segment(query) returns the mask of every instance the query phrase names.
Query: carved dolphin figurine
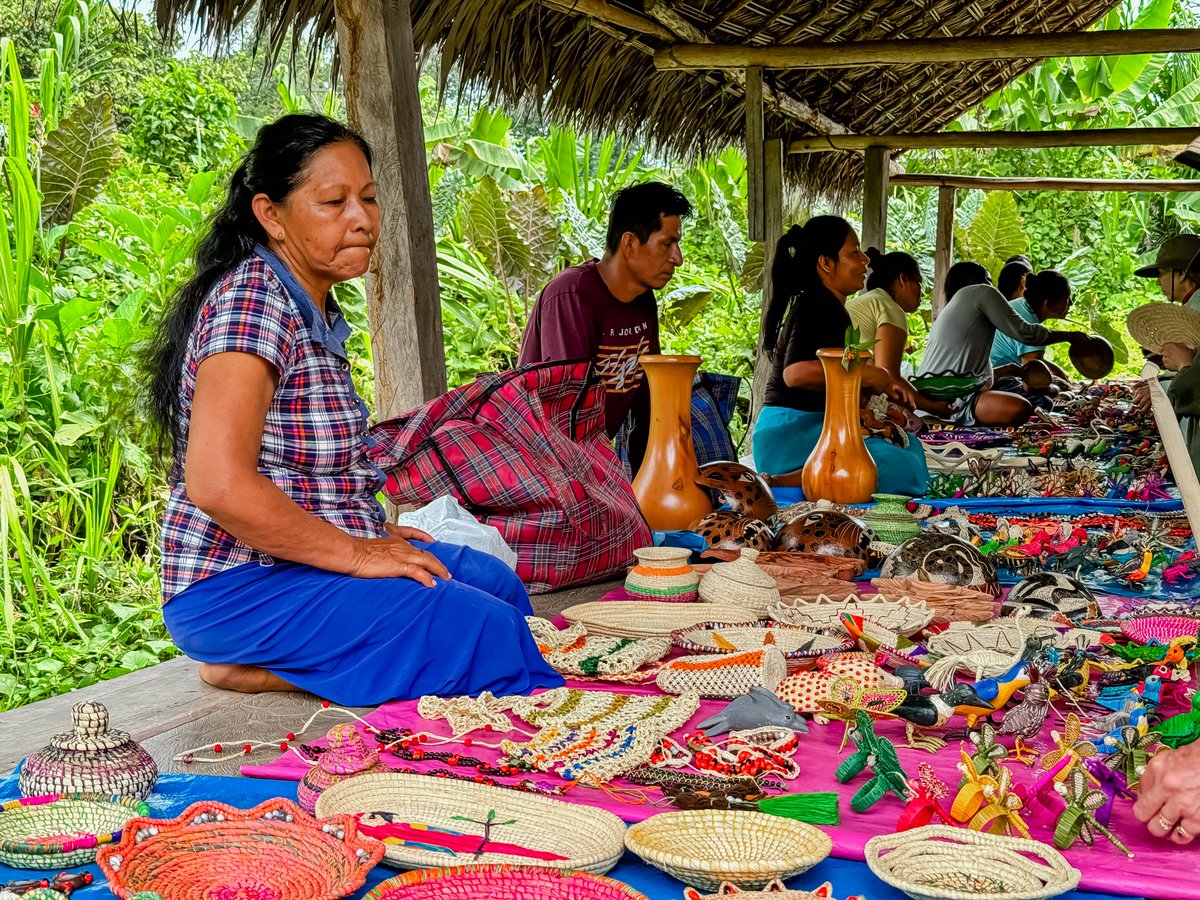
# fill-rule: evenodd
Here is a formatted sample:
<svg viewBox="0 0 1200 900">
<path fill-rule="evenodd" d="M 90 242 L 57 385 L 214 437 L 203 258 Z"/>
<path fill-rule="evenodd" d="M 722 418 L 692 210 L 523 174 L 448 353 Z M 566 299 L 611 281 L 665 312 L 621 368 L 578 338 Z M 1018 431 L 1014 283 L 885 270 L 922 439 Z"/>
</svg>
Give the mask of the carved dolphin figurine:
<svg viewBox="0 0 1200 900">
<path fill-rule="evenodd" d="M 766 726 L 774 726 L 787 728 L 800 733 L 808 733 L 809 729 L 805 720 L 787 703 L 781 700 L 772 692 L 761 686 L 754 686 L 745 694 L 732 700 L 722 711 L 700 723 L 699 728 L 709 735 L 723 734 L 730 731 L 751 729 Z"/>
</svg>

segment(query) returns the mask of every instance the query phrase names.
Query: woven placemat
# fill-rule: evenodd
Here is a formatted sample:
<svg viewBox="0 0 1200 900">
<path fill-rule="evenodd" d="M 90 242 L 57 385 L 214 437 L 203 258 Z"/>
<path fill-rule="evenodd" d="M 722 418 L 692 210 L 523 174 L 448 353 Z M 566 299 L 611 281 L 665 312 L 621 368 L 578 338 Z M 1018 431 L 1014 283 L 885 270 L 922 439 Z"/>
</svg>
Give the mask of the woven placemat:
<svg viewBox="0 0 1200 900">
<path fill-rule="evenodd" d="M 646 896 L 620 881 L 586 872 L 502 865 L 479 865 L 414 871 L 384 881 L 365 896 L 364 900 L 513 900 L 517 898 L 536 898 L 540 900 L 649 900 Z"/>
<path fill-rule="evenodd" d="M 753 611 L 736 606 L 712 603 L 661 603 L 649 601 L 592 601 L 570 607 L 562 612 L 563 619 L 572 624 L 582 623 L 589 633 L 623 637 L 670 637 L 674 632 L 694 626 L 702 622 L 723 622 L 729 624 L 753 623 L 759 618 Z"/>
<path fill-rule="evenodd" d="M 386 844 L 385 856 L 389 863 L 401 868 L 437 867 L 455 858 L 464 863 L 530 865 L 605 874 L 617 863 L 622 853 L 625 825 L 615 814 L 598 808 L 483 784 L 393 772 L 364 775 L 338 783 L 322 793 L 317 802 L 317 816 L 344 814 L 360 815 L 361 824 L 435 829 L 459 835 L 476 836 L 465 854 L 451 848 L 432 849 L 436 835 L 431 832 L 425 846 L 418 842 Z"/>
</svg>

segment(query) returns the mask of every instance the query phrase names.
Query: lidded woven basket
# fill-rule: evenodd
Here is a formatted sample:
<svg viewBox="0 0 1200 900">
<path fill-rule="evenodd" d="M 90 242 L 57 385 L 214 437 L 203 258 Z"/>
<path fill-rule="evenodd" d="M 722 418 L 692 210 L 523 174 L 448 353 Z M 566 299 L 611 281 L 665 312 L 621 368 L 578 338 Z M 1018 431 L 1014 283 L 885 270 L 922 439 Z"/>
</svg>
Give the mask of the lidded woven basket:
<svg viewBox="0 0 1200 900">
<path fill-rule="evenodd" d="M 353 724 L 343 723 L 332 727 L 327 733 L 327 749 L 319 755 L 315 766 L 306 773 L 297 789 L 299 805 L 310 814 L 314 814 L 318 797 L 324 790 L 341 781 L 375 770 L 379 765 L 379 752 L 377 747 L 368 746 Z"/>
<path fill-rule="evenodd" d="M 30 755 L 26 760 L 19 778 L 19 788 L 24 796 L 84 793 L 143 798 L 150 793 L 157 779 L 157 766 L 152 756 L 125 732 L 109 729 L 109 713 L 104 703 L 89 700 L 76 703 L 72 709 L 73 730 L 54 736 L 47 747 Z"/>
<path fill-rule="evenodd" d="M 764 615 L 769 608 L 780 600 L 780 593 L 775 579 L 760 568 L 756 562 L 758 551 L 752 548 L 743 548 L 738 558 L 728 562 L 717 563 L 701 578 L 699 586 L 699 599 L 704 602 L 727 604 L 745 608 Z"/>
</svg>

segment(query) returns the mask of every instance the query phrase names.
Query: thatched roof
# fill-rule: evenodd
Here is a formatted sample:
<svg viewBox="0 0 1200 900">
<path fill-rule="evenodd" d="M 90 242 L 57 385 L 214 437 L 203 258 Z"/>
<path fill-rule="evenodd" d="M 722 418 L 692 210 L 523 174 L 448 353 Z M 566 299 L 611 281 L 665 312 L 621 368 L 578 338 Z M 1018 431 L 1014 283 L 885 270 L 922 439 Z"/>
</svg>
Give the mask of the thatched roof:
<svg viewBox="0 0 1200 900">
<path fill-rule="evenodd" d="M 642 29 L 612 25 L 571 10 L 571 0 L 412 0 L 415 42 L 421 50 L 441 48 L 444 66 L 459 65 L 464 79 L 485 84 L 493 97 L 511 108 L 535 109 L 551 118 L 595 130 L 614 131 L 684 157 L 713 152 L 743 141 L 744 132 L 743 92 L 736 72 L 656 71 L 651 53 L 671 40 Z M 696 37 L 718 43 L 762 44 L 1081 31 L 1107 13 L 1119 0 L 674 0 L 671 5 Z M 791 138 L 821 131 L 802 119 L 830 120 L 854 133 L 936 131 L 1031 67 L 1034 60 L 775 72 L 764 73 L 771 97 L 766 124 L 768 134 Z M 277 51 L 291 28 L 308 29 L 320 40 L 337 40 L 332 0 L 268 0 L 257 9 L 259 34 Z M 845 152 L 789 156 L 788 173 L 804 187 L 832 198 L 845 198 L 861 180 L 861 155 Z M 198 17 L 208 32 L 220 39 L 255 9 L 255 0 L 156 0 L 160 24 L 169 29 L 188 16 Z M 643 0 L 623 0 L 609 5 L 642 14 Z M 803 116 L 805 105 L 820 116 Z"/>
</svg>

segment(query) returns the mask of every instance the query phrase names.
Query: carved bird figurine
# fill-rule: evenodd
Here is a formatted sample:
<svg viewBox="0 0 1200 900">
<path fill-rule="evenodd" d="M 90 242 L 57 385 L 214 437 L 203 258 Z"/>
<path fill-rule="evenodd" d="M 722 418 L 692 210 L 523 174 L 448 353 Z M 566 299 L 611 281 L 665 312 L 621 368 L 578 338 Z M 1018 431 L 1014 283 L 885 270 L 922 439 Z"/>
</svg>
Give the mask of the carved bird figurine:
<svg viewBox="0 0 1200 900">
<path fill-rule="evenodd" d="M 1026 687 L 1029 683 L 1029 660 L 1021 660 L 1001 676 L 977 681 L 974 686 L 977 694 L 986 704 L 973 706 L 969 703 L 961 705 L 955 711 L 960 715 L 966 716 L 969 727 L 974 727 L 979 719 L 1001 709 L 1009 703 L 1016 692 Z"/>
<path fill-rule="evenodd" d="M 1095 702 L 1101 706 L 1111 710 L 1121 710 L 1129 698 L 1140 702 L 1149 707 L 1157 706 L 1161 698 L 1162 686 L 1162 678 L 1157 675 L 1150 675 L 1142 682 L 1133 686 L 1125 685 L 1102 687 L 1095 697 Z"/>
<path fill-rule="evenodd" d="M 1154 729 L 1159 733 L 1161 743 L 1173 749 L 1189 744 L 1200 738 L 1200 690 L 1196 690 L 1191 697 L 1191 711 L 1166 718 Z"/>
<path fill-rule="evenodd" d="M 1024 741 L 1033 738 L 1041 731 L 1050 707 L 1051 684 L 1058 670 L 1053 665 L 1043 670 L 1036 662 L 1029 665 L 1029 683 L 1020 702 L 1005 713 L 998 733 L 1012 736 L 1016 739 L 1013 751 L 1016 760 L 1030 765 L 1034 759 L 1026 759 L 1026 754 L 1034 754 L 1032 750 L 1024 745 Z"/>
<path fill-rule="evenodd" d="M 906 697 L 900 705 L 890 710 L 892 714 L 923 728 L 934 728 L 942 726 L 962 708 L 980 709 L 989 708 L 989 704 L 978 693 L 974 685 L 962 683 L 941 694 L 930 696 L 911 694 Z"/>
</svg>

